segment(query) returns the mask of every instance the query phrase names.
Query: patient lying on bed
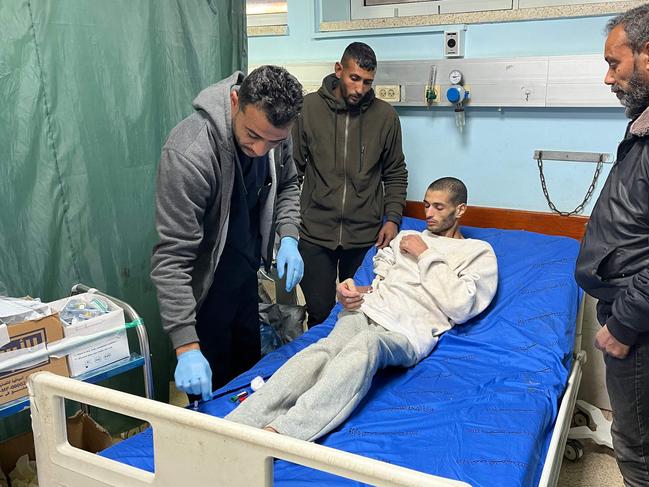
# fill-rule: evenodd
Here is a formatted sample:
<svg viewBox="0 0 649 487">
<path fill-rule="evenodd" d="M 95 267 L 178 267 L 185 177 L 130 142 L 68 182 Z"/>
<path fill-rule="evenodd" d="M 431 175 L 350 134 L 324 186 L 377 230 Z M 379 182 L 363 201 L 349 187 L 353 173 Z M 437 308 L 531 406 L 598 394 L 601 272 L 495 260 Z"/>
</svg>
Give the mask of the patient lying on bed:
<svg viewBox="0 0 649 487">
<path fill-rule="evenodd" d="M 338 298 L 345 308 L 329 336 L 320 340 L 298 353 L 284 364 L 263 387 L 243 402 L 225 419 L 306 440 L 313 441 L 334 429 L 348 417 L 366 394 L 377 370 L 390 366 L 411 367 L 430 354 L 441 334 L 456 324 L 464 323 L 484 310 L 494 297 L 497 286 L 497 261 L 491 245 L 483 241 L 463 238 L 459 228 L 459 220 L 466 210 L 467 192 L 465 185 L 455 178 L 443 178 L 431 183 L 424 197 L 427 227 L 423 232 L 401 231 L 387 248 L 378 251 L 373 261 L 376 277 L 367 293 L 361 293 L 350 278 L 338 285 Z"/>
</svg>

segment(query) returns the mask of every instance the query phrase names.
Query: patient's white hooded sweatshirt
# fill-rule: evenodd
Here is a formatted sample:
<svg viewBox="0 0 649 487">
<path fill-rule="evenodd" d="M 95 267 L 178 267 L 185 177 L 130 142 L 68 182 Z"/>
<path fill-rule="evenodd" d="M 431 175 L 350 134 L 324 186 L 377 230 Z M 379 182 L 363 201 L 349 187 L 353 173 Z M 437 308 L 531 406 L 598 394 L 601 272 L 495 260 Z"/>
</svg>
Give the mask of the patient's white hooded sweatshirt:
<svg viewBox="0 0 649 487">
<path fill-rule="evenodd" d="M 415 231 L 402 231 L 392 241 L 389 247 L 379 250 L 374 258 L 374 271 L 377 276 L 373 283 L 373 292 L 365 295 L 361 310 L 371 319 L 388 330 L 401 333 L 407 337 L 421 361 L 432 351 L 440 335 L 456 324 L 464 323 L 484 310 L 490 303 L 496 292 L 498 280 L 497 261 L 492 247 L 486 242 L 474 239 L 457 239 L 435 235 L 426 230 L 420 233 Z M 417 258 L 400 252 L 399 247 L 402 237 L 409 235 L 419 235 L 429 248 Z"/>
</svg>

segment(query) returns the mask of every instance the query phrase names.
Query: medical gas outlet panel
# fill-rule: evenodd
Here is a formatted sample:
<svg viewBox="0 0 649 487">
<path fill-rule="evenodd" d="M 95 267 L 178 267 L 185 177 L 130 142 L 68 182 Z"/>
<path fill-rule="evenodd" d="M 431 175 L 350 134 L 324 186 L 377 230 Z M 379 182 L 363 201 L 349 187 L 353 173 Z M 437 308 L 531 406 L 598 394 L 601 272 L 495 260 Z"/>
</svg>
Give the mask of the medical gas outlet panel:
<svg viewBox="0 0 649 487">
<path fill-rule="evenodd" d="M 456 58 L 396 61 L 379 61 L 374 84 L 374 91 L 378 97 L 396 106 L 445 107 L 455 107 L 457 103 L 448 99 L 450 87 L 450 98 L 455 101 L 456 93 L 462 97 L 460 86 L 469 94 L 464 105 L 475 107 L 619 107 L 619 101 L 602 80 L 608 66 L 600 54 L 586 55 L 476 59 Z M 332 72 L 335 60 L 330 62 L 288 63 L 284 65 L 303 85 L 307 91 L 314 91 L 320 87 L 323 78 Z M 456 71 L 462 74 L 462 83 L 454 83 L 451 78 L 457 76 Z M 250 71 L 257 66 L 249 66 Z"/>
<path fill-rule="evenodd" d="M 483 107 L 618 107 L 619 102 L 602 81 L 608 67 L 600 55 L 579 55 L 502 59 L 455 59 L 451 58 L 425 61 L 380 61 L 375 80 L 375 91 L 379 97 L 397 106 L 455 107 L 461 102 L 464 106 Z M 390 93 L 399 93 L 399 99 L 379 96 L 380 86 L 390 86 Z"/>
</svg>

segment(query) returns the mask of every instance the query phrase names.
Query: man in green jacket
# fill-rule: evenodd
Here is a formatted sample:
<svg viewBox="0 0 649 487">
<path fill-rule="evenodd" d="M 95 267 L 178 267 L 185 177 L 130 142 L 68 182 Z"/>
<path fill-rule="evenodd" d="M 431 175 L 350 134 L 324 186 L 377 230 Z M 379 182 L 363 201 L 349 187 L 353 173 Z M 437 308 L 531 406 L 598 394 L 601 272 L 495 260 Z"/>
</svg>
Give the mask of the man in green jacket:
<svg viewBox="0 0 649 487">
<path fill-rule="evenodd" d="M 341 61 L 335 64 L 335 72 L 325 77 L 319 91 L 305 96 L 303 111 L 293 129 L 294 159 L 303 183 L 300 205 L 301 220 L 299 248 L 305 269 L 301 285 L 306 300 L 309 327 L 325 320 L 335 303 L 336 277 L 341 281 L 353 276 L 368 249 L 373 245 L 384 249 L 397 234 L 405 204 L 407 185 L 407 171 L 402 149 L 400 122 L 396 111 L 387 103 L 375 98 L 372 86 L 376 70 L 376 55 L 365 43 L 355 42 L 345 48 Z"/>
</svg>

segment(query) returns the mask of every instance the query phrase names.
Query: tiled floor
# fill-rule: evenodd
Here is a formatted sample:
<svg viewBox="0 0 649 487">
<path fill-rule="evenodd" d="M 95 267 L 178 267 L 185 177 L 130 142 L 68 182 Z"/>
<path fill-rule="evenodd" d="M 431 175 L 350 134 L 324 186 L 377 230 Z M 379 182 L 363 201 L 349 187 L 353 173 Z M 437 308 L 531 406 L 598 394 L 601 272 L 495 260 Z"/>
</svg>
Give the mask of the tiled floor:
<svg viewBox="0 0 649 487">
<path fill-rule="evenodd" d="M 580 460 L 573 462 L 564 459 L 558 484 L 559 487 L 623 487 L 623 481 L 615 460 L 612 450 L 602 446 L 599 446 L 587 439 L 584 443 L 584 455 Z"/>
</svg>

